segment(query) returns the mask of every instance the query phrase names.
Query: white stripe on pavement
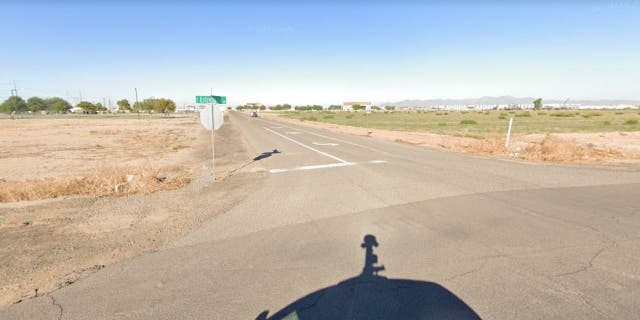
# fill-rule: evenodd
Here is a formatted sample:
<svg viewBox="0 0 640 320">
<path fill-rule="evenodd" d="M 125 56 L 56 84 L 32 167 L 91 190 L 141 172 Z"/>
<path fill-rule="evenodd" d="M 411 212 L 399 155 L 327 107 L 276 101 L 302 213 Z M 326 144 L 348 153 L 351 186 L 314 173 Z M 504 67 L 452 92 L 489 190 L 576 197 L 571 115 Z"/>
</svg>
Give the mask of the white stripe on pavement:
<svg viewBox="0 0 640 320">
<path fill-rule="evenodd" d="M 309 146 L 291 138 L 277 132 L 266 127 L 263 128 L 279 136 L 297 144 L 303 147 L 330 158 L 331 158 L 340 162 L 344 164 L 348 164 L 351 165 L 351 163 L 337 157 L 321 151 Z"/>
<path fill-rule="evenodd" d="M 268 171 L 271 173 L 279 173 L 292 171 L 311 170 L 329 168 L 352 166 L 356 164 L 354 163 L 332 163 L 334 164 L 317 165 L 313 165 L 297 167 L 289 169 L 272 169 Z"/>
<path fill-rule="evenodd" d="M 325 146 L 337 146 L 340 144 L 334 143 L 323 143 L 313 142 L 314 145 Z"/>
</svg>

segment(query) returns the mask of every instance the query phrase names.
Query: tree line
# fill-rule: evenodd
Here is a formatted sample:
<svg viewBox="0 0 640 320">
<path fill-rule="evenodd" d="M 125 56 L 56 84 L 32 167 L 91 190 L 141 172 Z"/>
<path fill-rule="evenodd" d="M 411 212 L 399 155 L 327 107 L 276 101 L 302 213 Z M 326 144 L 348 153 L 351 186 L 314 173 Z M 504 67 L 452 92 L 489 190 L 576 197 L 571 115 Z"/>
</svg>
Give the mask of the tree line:
<svg viewBox="0 0 640 320">
<path fill-rule="evenodd" d="M 32 97 L 25 101 L 24 99 L 18 96 L 11 96 L 0 105 L 0 112 L 4 113 L 19 112 L 26 112 L 30 111 L 34 112 L 45 111 L 59 113 L 66 112 L 72 108 L 71 104 L 62 98 L 56 97 L 43 99 L 38 97 Z"/>
<path fill-rule="evenodd" d="M 0 105 L 0 113 L 25 112 L 39 112 L 44 111 L 52 113 L 67 113 L 72 109 L 72 105 L 64 99 L 57 97 L 48 98 L 32 97 L 26 100 L 18 96 L 11 96 Z M 164 98 L 153 98 L 146 99 L 141 102 L 137 102 L 132 105 L 127 99 L 117 100 L 118 112 L 154 112 L 159 113 L 174 112 L 176 108 L 176 104 L 172 100 Z M 82 101 L 75 105 L 77 108 L 81 108 L 83 113 L 94 113 L 107 111 L 110 110 L 101 103 L 94 103 L 87 101 Z"/>
</svg>

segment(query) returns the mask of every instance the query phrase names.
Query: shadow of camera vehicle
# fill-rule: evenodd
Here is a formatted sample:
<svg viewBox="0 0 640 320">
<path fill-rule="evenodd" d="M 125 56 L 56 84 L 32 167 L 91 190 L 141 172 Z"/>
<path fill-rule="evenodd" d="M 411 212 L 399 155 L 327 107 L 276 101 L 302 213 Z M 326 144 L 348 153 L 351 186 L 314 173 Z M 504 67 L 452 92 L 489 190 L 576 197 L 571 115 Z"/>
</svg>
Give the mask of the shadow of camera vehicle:
<svg viewBox="0 0 640 320">
<path fill-rule="evenodd" d="M 361 275 L 344 280 L 336 285 L 313 292 L 295 301 L 269 317 L 267 311 L 263 311 L 255 320 L 303 320 L 330 319 L 334 320 L 347 319 L 448 319 L 481 319 L 478 315 L 463 301 L 453 293 L 437 283 L 432 282 L 402 279 L 389 279 L 377 274 L 385 269 L 384 266 L 377 266 L 378 258 L 373 252 L 373 248 L 379 246 L 374 235 L 366 235 L 361 245 L 365 250 L 365 262 Z"/>
</svg>

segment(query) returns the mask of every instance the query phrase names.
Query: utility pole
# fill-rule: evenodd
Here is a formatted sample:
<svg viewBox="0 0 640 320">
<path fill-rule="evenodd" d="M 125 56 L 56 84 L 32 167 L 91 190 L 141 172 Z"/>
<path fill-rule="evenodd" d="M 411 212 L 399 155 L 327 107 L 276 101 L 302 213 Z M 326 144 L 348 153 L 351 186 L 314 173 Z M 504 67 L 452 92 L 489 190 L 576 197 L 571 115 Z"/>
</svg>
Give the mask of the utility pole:
<svg viewBox="0 0 640 320">
<path fill-rule="evenodd" d="M 11 89 L 11 96 L 18 96 L 18 93 L 15 80 L 13 80 L 13 89 Z"/>
<path fill-rule="evenodd" d="M 138 115 L 138 120 L 140 120 L 140 106 L 138 102 L 138 95 L 137 88 L 133 88 L 135 89 L 135 96 L 137 109 Z"/>
</svg>

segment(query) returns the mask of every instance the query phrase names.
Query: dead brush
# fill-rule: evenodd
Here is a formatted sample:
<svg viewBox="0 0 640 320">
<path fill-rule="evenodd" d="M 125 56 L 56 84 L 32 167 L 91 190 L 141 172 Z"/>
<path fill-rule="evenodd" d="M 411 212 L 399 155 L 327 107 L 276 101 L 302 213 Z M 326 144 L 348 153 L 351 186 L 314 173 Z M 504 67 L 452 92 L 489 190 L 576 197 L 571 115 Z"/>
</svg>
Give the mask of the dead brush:
<svg viewBox="0 0 640 320">
<path fill-rule="evenodd" d="M 473 153 L 484 154 L 492 154 L 490 155 L 499 154 L 503 154 L 507 153 L 507 149 L 504 144 L 504 141 L 495 139 L 486 138 L 488 139 L 475 139 L 465 143 L 462 147 L 466 150 Z"/>
<path fill-rule="evenodd" d="M 562 139 L 551 135 L 547 135 L 539 142 L 531 142 L 523 149 L 520 155 L 523 159 L 532 160 L 562 162 L 593 160 L 600 160 L 616 158 L 622 158 L 624 153 L 611 149 L 601 149 L 597 148 L 592 144 L 581 145 L 572 140 Z"/>
<path fill-rule="evenodd" d="M 183 172 L 170 177 L 160 176 L 158 169 L 147 167 L 139 167 L 137 168 L 99 168 L 85 174 L 81 177 L 72 178 L 68 177 L 42 179 L 22 181 L 8 181 L 0 180 L 0 202 L 9 202 L 56 198 L 66 196 L 82 195 L 103 196 L 116 196 L 140 193 L 144 194 L 164 190 L 172 190 L 186 185 L 190 180 L 189 175 Z"/>
</svg>

